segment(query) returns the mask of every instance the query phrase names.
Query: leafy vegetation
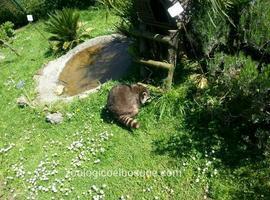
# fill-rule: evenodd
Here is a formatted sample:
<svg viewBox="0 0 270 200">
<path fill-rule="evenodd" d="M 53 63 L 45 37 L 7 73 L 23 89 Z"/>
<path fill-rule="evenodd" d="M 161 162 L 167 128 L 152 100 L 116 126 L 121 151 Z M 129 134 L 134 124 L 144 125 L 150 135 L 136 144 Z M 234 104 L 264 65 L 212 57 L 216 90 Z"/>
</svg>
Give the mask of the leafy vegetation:
<svg viewBox="0 0 270 200">
<path fill-rule="evenodd" d="M 0 48 L 3 47 L 7 47 L 12 51 L 18 56 L 19 56 L 19 54 L 16 49 L 15 49 L 9 44 L 12 43 L 14 37 L 15 35 L 14 26 L 15 25 L 11 22 L 8 21 L 0 25 Z"/>
<path fill-rule="evenodd" d="M 268 57 L 267 50 L 268 46 L 267 41 L 270 37 L 264 34 L 256 33 L 250 24 L 255 23 L 257 24 L 256 30 L 267 32 L 266 24 L 268 20 L 265 18 L 268 14 L 260 16 L 258 14 L 262 8 L 266 8 L 265 1 L 259 1 L 253 4 L 249 1 L 234 1 L 231 7 L 227 13 L 233 24 L 227 22 L 220 16 L 215 19 L 216 28 L 207 21 L 208 15 L 204 12 L 194 16 L 196 20 L 193 19 L 188 26 L 187 40 L 191 47 L 193 56 L 199 61 L 202 67 L 209 84 L 209 88 L 204 92 L 200 92 L 194 96 L 194 103 L 197 116 L 205 116 L 201 118 L 206 126 L 214 125 L 211 129 L 224 134 L 233 133 L 235 139 L 240 141 L 244 139 L 250 145 L 256 146 L 266 154 L 269 150 L 268 138 L 270 134 L 266 127 L 269 127 L 269 101 L 268 97 L 269 89 L 269 61 L 264 57 Z M 265 9 L 263 13 L 269 13 L 270 9 Z M 197 19 L 200 15 L 205 17 Z M 256 48 L 254 44 L 258 46 L 263 48 Z M 263 152 L 256 151 L 259 155 Z M 243 54 L 249 57 L 246 58 Z"/>
<path fill-rule="evenodd" d="M 245 42 L 248 42 L 257 46 L 263 49 L 266 49 L 267 52 L 270 53 L 269 41 L 270 35 L 269 31 L 270 21 L 270 11 L 268 7 L 269 5 L 267 1 L 260 0 L 253 2 L 253 3 L 248 9 L 244 10 L 241 16 L 240 23 L 241 29 L 243 33 L 242 32 L 242 37 Z"/>
<path fill-rule="evenodd" d="M 107 15 L 111 12 L 120 17 L 121 21 L 117 25 L 118 30 L 124 34 L 127 35 L 129 34 L 129 30 L 137 26 L 138 24 L 138 18 L 135 7 L 136 7 L 136 1 L 132 0 L 127 1 L 123 0 L 113 0 L 115 1 L 109 0 L 99 0 L 98 2 L 103 5 L 106 9 L 107 11 Z"/>
<path fill-rule="evenodd" d="M 0 25 L 0 39 L 3 40 L 7 41 L 11 39 L 11 38 L 15 36 L 14 25 L 13 23 L 8 21 L 9 22 L 6 22 Z"/>
<path fill-rule="evenodd" d="M 93 0 L 82 0 L 78 1 L 68 0 L 1 0 L 0 5 L 0 23 L 4 23 L 6 21 L 11 21 L 17 26 L 21 26 L 26 24 L 27 23 L 26 14 L 31 14 L 33 15 L 35 20 L 46 18 L 48 14 L 54 11 L 55 10 L 60 10 L 64 8 L 86 8 L 92 5 L 97 1 Z"/>
<path fill-rule="evenodd" d="M 26 24 L 27 21 L 26 18 L 22 12 L 13 2 L 14 1 L 7 0 L 4 0 L 0 1 L 0 24 L 1 24 L 7 21 L 11 21 L 15 24 L 17 25 L 21 25 Z"/>
<path fill-rule="evenodd" d="M 256 149 L 257 157 L 269 153 L 269 137 L 270 133 L 267 127 L 269 127 L 269 89 L 270 83 L 269 78 L 269 65 L 265 65 L 262 72 L 258 72 L 257 63 L 246 57 L 241 54 L 237 57 L 226 55 L 222 53 L 216 55 L 214 59 L 209 62 L 210 71 L 207 76 L 208 84 L 208 88 L 202 91 L 195 93 L 193 97 L 194 101 L 189 109 L 193 110 L 192 117 L 190 121 L 192 127 L 200 126 L 198 124 L 202 125 L 206 131 L 213 132 L 226 137 L 234 138 L 235 141 L 238 141 L 243 151 L 252 149 Z"/>
<path fill-rule="evenodd" d="M 60 11 L 57 11 L 53 14 L 51 14 L 49 20 L 45 23 L 46 27 L 46 31 L 47 31 L 53 35 L 48 40 L 53 42 L 53 47 L 52 47 L 55 52 L 65 52 L 71 49 L 91 36 L 86 31 L 83 24 L 80 21 L 80 14 L 74 10 L 70 9 L 64 9 Z"/>
</svg>

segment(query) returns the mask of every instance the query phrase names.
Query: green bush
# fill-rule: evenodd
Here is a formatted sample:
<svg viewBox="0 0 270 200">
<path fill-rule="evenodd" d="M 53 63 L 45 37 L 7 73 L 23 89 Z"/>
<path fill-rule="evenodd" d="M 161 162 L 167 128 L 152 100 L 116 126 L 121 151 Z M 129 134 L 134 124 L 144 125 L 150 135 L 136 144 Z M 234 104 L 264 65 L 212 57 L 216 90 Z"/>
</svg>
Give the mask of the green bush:
<svg viewBox="0 0 270 200">
<path fill-rule="evenodd" d="M 207 77 L 208 81 L 208 88 L 202 91 L 198 91 L 194 97 L 194 102 L 189 109 L 193 112 L 188 118 L 193 118 L 189 122 L 194 127 L 198 127 L 201 131 L 203 126 L 208 131 L 219 135 L 225 138 L 229 138 L 236 143 L 241 144 L 243 148 L 252 147 L 256 146 L 257 149 L 265 153 L 270 153 L 270 95 L 270 65 L 264 65 L 264 66 L 260 73 L 257 68 L 258 64 L 255 62 L 241 54 L 238 56 L 231 56 L 224 54 L 217 54 L 214 59 L 209 62 L 209 73 Z"/>
<path fill-rule="evenodd" d="M 254 1 L 250 0 L 231 0 L 231 6 L 223 6 L 223 10 L 221 8 L 214 6 L 213 8 L 213 3 L 208 3 L 211 1 L 206 1 L 194 0 L 192 7 L 194 7 L 190 21 L 187 25 L 186 41 L 185 41 L 187 52 L 192 53 L 198 58 L 207 57 L 209 52 L 215 48 L 218 50 L 222 49 L 231 52 L 236 52 L 243 49 L 243 45 L 247 43 L 257 45 L 259 48 L 266 44 L 270 37 L 268 29 L 269 25 L 270 7 L 270 2 L 263 0 Z M 222 14 L 216 14 L 218 9 Z M 218 48 L 215 47 L 215 46 L 216 44 Z"/>
<path fill-rule="evenodd" d="M 90 37 L 88 33 L 84 30 L 82 23 L 80 23 L 80 14 L 74 10 L 72 9 L 64 9 L 60 11 L 55 11 L 55 13 L 50 15 L 48 22 L 46 22 L 46 31 L 52 34 L 52 36 L 48 39 L 54 43 L 54 48 L 52 49 L 56 52 L 64 52 L 69 50 L 74 47 L 80 43 L 85 39 Z"/>
<path fill-rule="evenodd" d="M 17 26 L 21 26 L 27 23 L 27 21 L 26 17 L 20 9 L 10 0 L 4 0 L 0 1 L 0 24 L 7 22 L 5 21 L 10 21 L 14 23 Z"/>
<path fill-rule="evenodd" d="M 31 14 L 33 15 L 35 20 L 45 17 L 50 13 L 55 10 L 65 8 L 63 7 L 74 8 L 85 8 L 94 4 L 96 0 L 82 0 L 78 1 L 68 0 L 2 0 L 0 3 L 0 23 L 4 23 L 6 21 L 11 21 L 17 26 L 21 26 L 26 24 L 27 20 L 24 11 L 27 13 L 27 14 Z M 22 9 L 16 5 L 14 1 L 18 2 Z"/>
<path fill-rule="evenodd" d="M 6 22 L 0 25 L 0 40 L 8 42 L 6 41 L 8 41 L 15 36 L 14 25 L 13 23 L 8 21 L 9 22 Z M 0 43 L 1 45 L 1 41 Z"/>
<path fill-rule="evenodd" d="M 197 58 L 201 58 L 209 54 L 211 50 L 215 45 L 224 44 L 226 43 L 229 29 L 227 22 L 221 15 L 214 15 L 214 13 L 209 6 L 205 5 L 205 7 L 201 8 L 196 7 L 197 11 L 193 14 L 190 21 L 186 26 L 187 31 L 184 36 L 186 51 L 189 56 Z"/>
<path fill-rule="evenodd" d="M 263 47 L 270 39 L 270 34 L 269 30 L 270 24 L 270 2 L 268 1 L 262 0 L 258 0 L 253 2 L 248 9 L 244 11 L 240 21 L 241 25 L 241 29 L 244 30 L 244 37 L 243 35 L 244 40 L 248 42 L 256 45 L 259 47 Z M 270 54 L 270 45 L 269 45 L 265 47 Z"/>
<path fill-rule="evenodd" d="M 122 19 L 120 24 L 118 24 L 116 25 L 119 32 L 120 32 L 125 35 L 130 36 L 129 31 L 138 25 L 138 19 L 136 11 L 136 1 L 134 0 L 98 0 L 98 3 L 105 7 L 107 11 L 106 16 L 106 17 L 110 16 L 108 15 L 113 12 L 116 16 L 118 16 Z"/>
<path fill-rule="evenodd" d="M 95 0 L 81 0 L 77 1 L 71 0 L 44 0 L 45 7 L 52 9 L 60 9 L 64 7 L 75 8 L 84 8 L 88 6 L 92 5 L 97 1 Z"/>
<path fill-rule="evenodd" d="M 14 24 L 11 22 L 8 21 L 4 23 L 0 26 L 0 30 L 4 30 L 2 31 L 5 32 L 7 36 L 7 37 L 12 38 L 10 37 L 14 37 L 15 33 L 14 28 Z"/>
<path fill-rule="evenodd" d="M 51 9 L 50 7 L 46 7 L 46 3 L 45 5 L 46 0 L 20 0 L 20 4 L 22 7 L 27 13 L 28 14 L 32 14 L 34 16 L 35 20 L 43 16 L 46 16 L 50 10 Z"/>
</svg>

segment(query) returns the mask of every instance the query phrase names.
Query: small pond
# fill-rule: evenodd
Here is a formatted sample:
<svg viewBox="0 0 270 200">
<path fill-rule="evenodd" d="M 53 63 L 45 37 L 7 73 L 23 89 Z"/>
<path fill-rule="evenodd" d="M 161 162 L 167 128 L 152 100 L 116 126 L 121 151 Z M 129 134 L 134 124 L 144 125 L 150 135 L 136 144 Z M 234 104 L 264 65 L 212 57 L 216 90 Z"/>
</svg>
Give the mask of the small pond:
<svg viewBox="0 0 270 200">
<path fill-rule="evenodd" d="M 112 35 L 108 36 L 103 36 L 87 41 L 56 60 L 49 63 L 43 69 L 38 78 L 38 85 L 37 89 L 39 94 L 39 101 L 50 102 L 80 95 L 88 91 L 93 90 L 109 80 L 117 80 L 124 76 L 127 72 L 131 64 L 131 57 L 128 52 L 129 41 L 125 37 L 117 35 Z"/>
</svg>

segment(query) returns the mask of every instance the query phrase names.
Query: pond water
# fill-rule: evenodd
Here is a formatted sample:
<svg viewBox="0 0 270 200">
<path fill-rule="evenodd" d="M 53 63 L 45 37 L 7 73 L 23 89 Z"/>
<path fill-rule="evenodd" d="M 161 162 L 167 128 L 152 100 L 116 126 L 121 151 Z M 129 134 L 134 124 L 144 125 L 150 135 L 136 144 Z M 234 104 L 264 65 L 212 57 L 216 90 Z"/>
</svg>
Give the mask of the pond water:
<svg viewBox="0 0 270 200">
<path fill-rule="evenodd" d="M 131 63 L 131 59 L 128 53 L 128 43 L 117 39 L 107 43 L 103 43 L 92 46 L 85 49 L 72 56 L 70 60 L 66 64 L 58 79 L 60 83 L 64 86 L 64 90 L 63 94 L 68 96 L 72 96 L 77 95 L 83 92 L 97 87 L 101 84 L 111 79 L 114 80 L 121 78 L 127 71 Z"/>
</svg>

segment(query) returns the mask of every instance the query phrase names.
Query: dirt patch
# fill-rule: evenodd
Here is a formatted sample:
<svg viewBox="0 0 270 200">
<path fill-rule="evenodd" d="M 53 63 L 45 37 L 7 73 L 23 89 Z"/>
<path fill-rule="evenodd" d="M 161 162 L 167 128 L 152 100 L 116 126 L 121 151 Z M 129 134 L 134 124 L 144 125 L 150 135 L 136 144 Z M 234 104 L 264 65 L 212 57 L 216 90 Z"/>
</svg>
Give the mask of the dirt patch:
<svg viewBox="0 0 270 200">
<path fill-rule="evenodd" d="M 126 74 L 131 64 L 131 58 L 128 52 L 129 40 L 121 35 L 116 34 L 112 35 L 98 37 L 87 41 L 78 46 L 63 56 L 47 64 L 35 77 L 37 81 L 37 87 L 38 97 L 36 100 L 40 103 L 51 103 L 60 100 L 71 100 L 75 97 L 85 97 L 90 93 L 97 91 L 103 83 L 111 79 L 116 80 Z"/>
</svg>

